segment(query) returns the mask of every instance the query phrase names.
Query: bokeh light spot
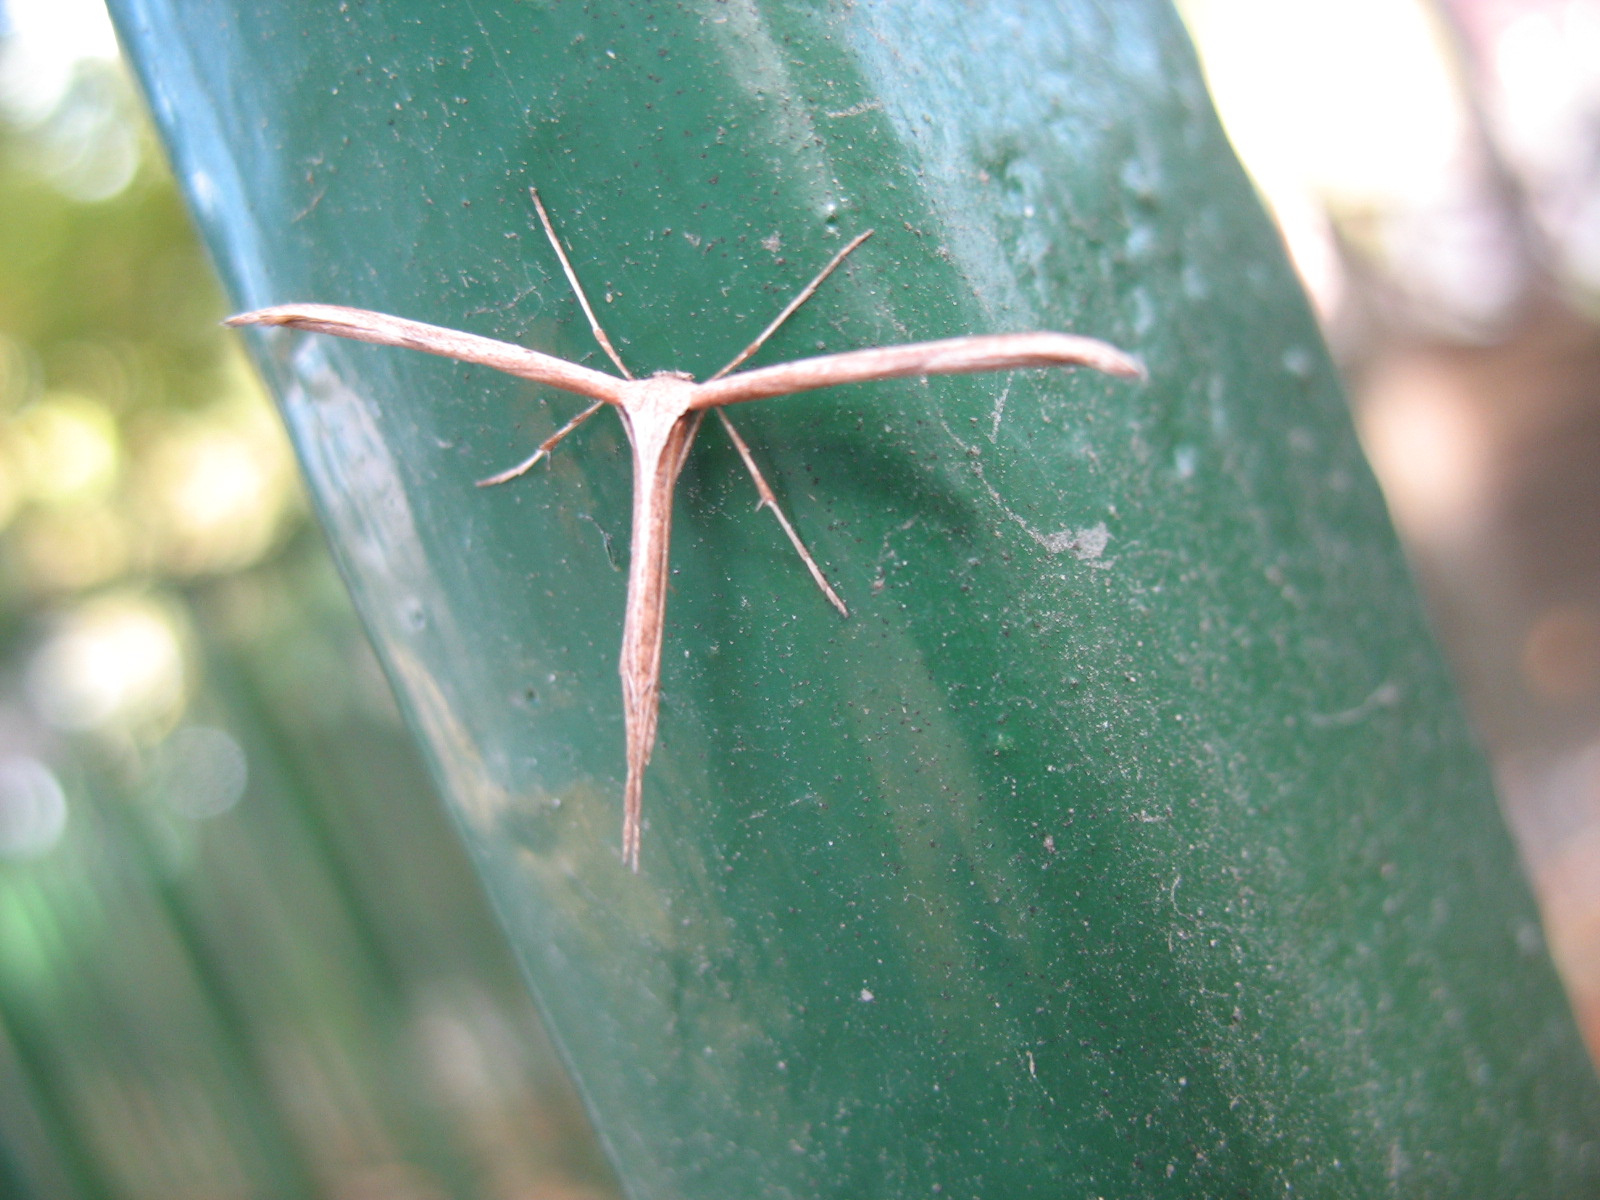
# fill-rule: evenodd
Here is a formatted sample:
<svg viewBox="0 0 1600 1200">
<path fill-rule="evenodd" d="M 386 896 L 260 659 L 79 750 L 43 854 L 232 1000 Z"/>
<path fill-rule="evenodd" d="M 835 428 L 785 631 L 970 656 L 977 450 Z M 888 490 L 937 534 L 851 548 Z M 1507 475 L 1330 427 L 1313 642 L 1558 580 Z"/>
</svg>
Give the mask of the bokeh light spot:
<svg viewBox="0 0 1600 1200">
<path fill-rule="evenodd" d="M 19 859 L 37 857 L 52 848 L 61 837 L 67 822 L 67 804 L 64 790 L 54 772 L 37 759 L 22 755 L 0 758 L 0 858 Z"/>
<path fill-rule="evenodd" d="M 72 502 L 105 494 L 115 482 L 120 458 L 116 423 L 103 406 L 84 396 L 56 393 L 18 413 L 6 435 L 28 499 L 46 503 Z"/>
<path fill-rule="evenodd" d="M 184 654 L 174 618 L 159 603 L 140 597 L 108 597 L 90 603 L 63 619 L 60 626 L 35 655 L 28 672 L 27 689 L 34 708 L 43 720 L 63 730 L 89 730 L 114 725 L 131 728 L 167 723 L 180 711 L 185 698 Z"/>
<path fill-rule="evenodd" d="M 215 817 L 233 808 L 243 796 L 248 780 L 248 765 L 244 750 L 233 736 L 224 730 L 191 724 L 179 729 L 159 747 L 156 765 L 156 784 L 167 804 L 182 815 L 197 819 Z"/>
</svg>

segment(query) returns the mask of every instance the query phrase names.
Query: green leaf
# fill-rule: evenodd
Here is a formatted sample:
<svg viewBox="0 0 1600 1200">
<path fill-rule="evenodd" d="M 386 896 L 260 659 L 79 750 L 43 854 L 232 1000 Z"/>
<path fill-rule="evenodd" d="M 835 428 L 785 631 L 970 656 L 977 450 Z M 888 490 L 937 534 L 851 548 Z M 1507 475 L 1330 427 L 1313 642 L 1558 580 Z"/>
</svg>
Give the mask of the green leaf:
<svg viewBox="0 0 1600 1200">
<path fill-rule="evenodd" d="M 965 333 L 1052 328 L 1107 338 L 1145 359 L 1149 384 L 1040 372 L 866 385 L 743 406 L 734 416 L 853 615 L 841 623 L 797 564 L 718 431 L 708 428 L 679 489 L 660 742 L 647 779 L 643 874 L 626 871 L 617 852 L 624 764 L 617 662 L 631 486 L 623 430 L 603 413 L 528 478 L 484 493 L 471 482 L 521 458 L 580 407 L 575 398 L 424 356 L 291 334 L 256 338 L 349 584 L 625 1184 L 636 1197 L 1571 1193 L 1596 1185 L 1600 1097 L 1547 958 L 1484 771 L 1428 634 L 1321 344 L 1273 233 L 1219 133 L 1180 26 L 1165 3 L 838 4 L 196 4 L 118 0 L 116 13 L 207 238 L 241 308 L 305 300 L 368 307 L 500 337 L 605 368 L 526 199 L 537 183 L 612 338 L 633 369 L 710 372 L 734 355 L 843 241 L 870 226 L 879 233 L 771 343 L 758 361 Z"/>
</svg>

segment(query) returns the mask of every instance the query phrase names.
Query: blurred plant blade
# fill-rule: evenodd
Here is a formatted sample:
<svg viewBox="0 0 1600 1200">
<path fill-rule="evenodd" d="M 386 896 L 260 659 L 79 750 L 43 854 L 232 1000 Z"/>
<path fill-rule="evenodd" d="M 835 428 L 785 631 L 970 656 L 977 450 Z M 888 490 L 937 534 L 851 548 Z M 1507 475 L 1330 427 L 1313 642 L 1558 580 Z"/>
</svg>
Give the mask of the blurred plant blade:
<svg viewBox="0 0 1600 1200">
<path fill-rule="evenodd" d="M 336 581 L 304 511 L 281 427 L 219 319 L 223 303 L 126 77 L 106 60 L 79 61 L 31 108 L 19 103 L 18 43 L 0 42 L 0 533 L 0 1195 L 86 1197 L 611 1194 L 610 1180 Z"/>
</svg>

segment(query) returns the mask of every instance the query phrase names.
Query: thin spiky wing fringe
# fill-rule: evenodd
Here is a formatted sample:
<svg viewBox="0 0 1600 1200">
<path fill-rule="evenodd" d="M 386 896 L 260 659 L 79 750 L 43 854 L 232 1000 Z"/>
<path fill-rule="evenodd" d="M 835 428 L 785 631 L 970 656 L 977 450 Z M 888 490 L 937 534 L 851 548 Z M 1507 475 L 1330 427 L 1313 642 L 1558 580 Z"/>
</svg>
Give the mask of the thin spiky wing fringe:
<svg viewBox="0 0 1600 1200">
<path fill-rule="evenodd" d="M 253 325 L 290 328 L 374 344 L 399 347 L 486 366 L 502 372 L 614 404 L 622 402 L 625 381 L 538 351 L 487 337 L 368 310 L 321 304 L 290 304 L 243 313 L 227 318 L 224 323 L 231 326 Z"/>
<path fill-rule="evenodd" d="M 1143 364 L 1110 344 L 1082 336 L 1046 331 L 962 337 L 868 349 L 808 358 L 737 373 L 700 385 L 691 404 L 697 409 L 781 396 L 844 384 L 900 377 L 991 372 L 1016 369 L 1084 366 L 1118 377 L 1143 378 Z"/>
</svg>

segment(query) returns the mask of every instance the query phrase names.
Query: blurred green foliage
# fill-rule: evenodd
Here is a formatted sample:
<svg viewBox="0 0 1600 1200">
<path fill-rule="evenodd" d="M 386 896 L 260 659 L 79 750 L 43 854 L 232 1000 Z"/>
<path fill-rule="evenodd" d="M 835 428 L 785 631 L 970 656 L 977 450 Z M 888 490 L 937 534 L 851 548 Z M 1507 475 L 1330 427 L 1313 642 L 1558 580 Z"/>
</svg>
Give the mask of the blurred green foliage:
<svg viewBox="0 0 1600 1200">
<path fill-rule="evenodd" d="M 0 1194 L 8 1196 L 610 1196 L 614 1187 L 416 756 L 305 509 L 287 443 L 235 344 L 216 324 L 224 305 L 125 78 L 112 64 L 86 62 L 49 112 L 0 117 L 0 797 Z"/>
</svg>

